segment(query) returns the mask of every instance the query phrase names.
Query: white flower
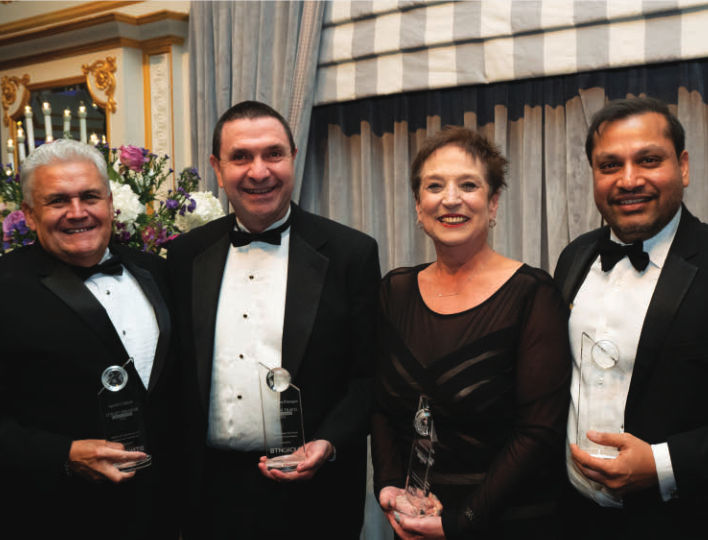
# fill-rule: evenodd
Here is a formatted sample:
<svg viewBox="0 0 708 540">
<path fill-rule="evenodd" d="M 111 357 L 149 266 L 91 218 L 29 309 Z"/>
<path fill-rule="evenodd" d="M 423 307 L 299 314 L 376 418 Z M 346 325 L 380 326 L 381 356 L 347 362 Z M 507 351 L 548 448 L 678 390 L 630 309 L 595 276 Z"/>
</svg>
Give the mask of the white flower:
<svg viewBox="0 0 708 540">
<path fill-rule="evenodd" d="M 194 199 L 196 203 L 196 208 L 192 213 L 186 211 L 184 215 L 177 215 L 175 221 L 176 226 L 183 232 L 186 232 L 225 215 L 220 202 L 211 192 L 205 191 L 203 192 L 196 192 L 190 193 L 190 197 Z"/>
<path fill-rule="evenodd" d="M 135 231 L 135 227 L 134 222 L 140 214 L 145 212 L 145 206 L 140 202 L 137 194 L 133 192 L 129 185 L 110 181 L 111 190 L 113 195 L 113 201 L 114 209 L 120 211 L 115 220 L 125 224 L 127 231 L 132 235 Z"/>
</svg>

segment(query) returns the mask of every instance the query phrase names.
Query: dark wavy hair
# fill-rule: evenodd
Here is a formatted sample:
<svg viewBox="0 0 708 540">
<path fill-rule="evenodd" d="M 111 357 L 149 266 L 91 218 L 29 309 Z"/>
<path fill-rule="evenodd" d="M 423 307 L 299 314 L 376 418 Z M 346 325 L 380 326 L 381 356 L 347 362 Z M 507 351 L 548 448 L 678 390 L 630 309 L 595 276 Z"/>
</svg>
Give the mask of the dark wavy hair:
<svg viewBox="0 0 708 540">
<path fill-rule="evenodd" d="M 213 131 L 212 144 L 212 153 L 217 159 L 221 159 L 220 152 L 221 138 L 224 124 L 231 121 L 245 118 L 249 119 L 253 119 L 265 117 L 272 117 L 279 121 L 285 130 L 289 141 L 291 152 L 294 153 L 296 148 L 292 132 L 290 126 L 283 116 L 270 106 L 264 103 L 256 101 L 243 101 L 234 105 L 225 112 L 219 119 Z"/>
<path fill-rule="evenodd" d="M 606 122 L 612 122 L 633 116 L 652 112 L 660 114 L 665 117 L 668 125 L 664 135 L 672 141 L 678 159 L 685 148 L 685 131 L 679 120 L 670 111 L 665 103 L 657 99 L 649 97 L 637 97 L 611 101 L 595 114 L 588 129 L 585 146 L 586 154 L 588 161 L 592 166 L 592 154 L 595 144 L 595 134 L 599 135 L 599 127 Z"/>
<path fill-rule="evenodd" d="M 422 168 L 427 160 L 436 150 L 449 145 L 457 146 L 472 157 L 480 160 L 486 169 L 485 179 L 490 188 L 489 196 L 490 198 L 507 185 L 505 178 L 508 161 L 499 151 L 497 147 L 480 134 L 468 128 L 452 126 L 447 126 L 436 134 L 426 139 L 414 159 L 411 168 L 411 176 L 410 181 L 415 200 L 419 201 Z"/>
</svg>

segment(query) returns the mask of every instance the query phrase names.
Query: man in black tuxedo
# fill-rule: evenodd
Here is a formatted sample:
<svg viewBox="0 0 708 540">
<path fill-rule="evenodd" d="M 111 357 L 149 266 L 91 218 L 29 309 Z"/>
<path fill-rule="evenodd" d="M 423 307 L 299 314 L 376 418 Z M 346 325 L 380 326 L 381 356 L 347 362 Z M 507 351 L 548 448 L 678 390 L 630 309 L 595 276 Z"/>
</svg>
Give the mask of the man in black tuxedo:
<svg viewBox="0 0 708 540">
<path fill-rule="evenodd" d="M 369 426 L 377 292 L 380 275 L 376 242 L 370 237 L 334 222 L 306 212 L 291 202 L 296 150 L 290 128 L 281 115 L 265 104 L 249 100 L 235 105 L 222 115 L 214 130 L 211 165 L 235 212 L 179 238 L 169 250 L 168 261 L 176 298 L 179 333 L 182 339 L 186 462 L 190 502 L 186 538 L 358 538 L 363 516 L 366 462 L 366 436 Z M 259 389 L 263 375 L 260 365 L 285 368 L 301 391 L 307 456 L 292 473 L 268 469 L 264 461 L 263 422 Z"/>
<path fill-rule="evenodd" d="M 664 104 L 648 97 L 611 102 L 593 117 L 585 147 L 593 171 L 595 203 L 609 226 L 581 235 L 562 252 L 554 275 L 572 309 L 569 328 L 574 357 L 571 409 L 569 414 L 567 467 L 570 484 L 565 513 L 569 535 L 575 538 L 704 538 L 708 480 L 708 329 L 703 318 L 708 301 L 708 227 L 695 218 L 682 203 L 684 190 L 689 184 L 689 158 L 684 146 L 684 128 Z M 595 382 L 612 392 L 612 397 L 597 398 Z M 595 375 L 580 377 L 581 354 L 584 367 L 595 369 Z M 594 420 L 585 434 L 583 416 L 586 409 Z"/>
<path fill-rule="evenodd" d="M 23 208 L 29 227 L 37 232 L 37 242 L 0 257 L 0 285 L 4 307 L 0 325 L 0 466 L 4 498 L 1 523 L 4 533 L 13 538 L 108 538 L 133 539 L 176 538 L 176 526 L 169 526 L 166 450 L 168 443 L 168 344 L 170 340 L 170 316 L 165 300 L 166 280 L 161 258 L 110 244 L 114 211 L 105 161 L 98 150 L 86 144 L 64 139 L 38 147 L 22 163 Z M 143 451 L 126 451 L 121 443 L 108 442 L 98 396 L 104 372 L 111 366 L 123 366 L 128 377 L 121 396 L 131 395 L 143 409 L 146 429 L 146 450 L 152 458 L 151 466 L 128 473 L 118 468 L 147 458 Z"/>
</svg>

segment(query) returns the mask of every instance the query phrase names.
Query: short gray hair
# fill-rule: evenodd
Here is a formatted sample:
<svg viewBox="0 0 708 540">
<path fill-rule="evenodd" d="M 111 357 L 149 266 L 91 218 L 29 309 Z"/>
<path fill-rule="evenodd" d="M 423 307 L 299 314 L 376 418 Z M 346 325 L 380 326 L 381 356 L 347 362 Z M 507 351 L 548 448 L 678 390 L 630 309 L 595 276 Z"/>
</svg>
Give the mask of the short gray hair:
<svg viewBox="0 0 708 540">
<path fill-rule="evenodd" d="M 36 168 L 56 163 L 64 163 L 80 161 L 90 162 L 95 166 L 108 192 L 111 193 L 106 162 L 101 152 L 93 146 L 77 141 L 69 139 L 58 139 L 52 142 L 43 144 L 30 153 L 28 157 L 21 164 L 20 180 L 24 202 L 31 207 L 33 206 L 32 189 Z"/>
</svg>

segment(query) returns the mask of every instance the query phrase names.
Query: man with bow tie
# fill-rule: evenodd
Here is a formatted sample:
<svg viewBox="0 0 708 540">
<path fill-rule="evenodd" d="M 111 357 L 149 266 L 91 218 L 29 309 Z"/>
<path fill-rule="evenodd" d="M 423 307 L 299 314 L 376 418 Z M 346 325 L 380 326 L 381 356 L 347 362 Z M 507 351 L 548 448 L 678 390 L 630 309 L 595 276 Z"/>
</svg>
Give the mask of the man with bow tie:
<svg viewBox="0 0 708 540">
<path fill-rule="evenodd" d="M 185 443 L 190 509 L 186 516 L 185 538 L 232 538 L 249 539 L 296 537 L 358 538 L 363 516 L 366 462 L 366 441 L 371 403 L 371 380 L 375 349 L 376 300 L 380 274 L 376 242 L 366 235 L 305 211 L 292 202 L 296 149 L 290 127 L 279 113 L 261 102 L 245 101 L 231 107 L 219 119 L 213 134 L 211 165 L 235 212 L 179 238 L 169 250 L 168 264 L 176 293 L 183 360 Z M 260 397 L 261 367 L 286 369 L 301 392 L 307 457 L 293 472 L 270 470 L 260 459 L 264 454 L 264 423 Z"/>
<path fill-rule="evenodd" d="M 75 141 L 63 139 L 37 147 L 22 164 L 23 208 L 29 227 L 37 233 L 37 242 L 0 257 L 0 285 L 4 307 L 0 327 L 0 467 L 5 498 L 1 520 L 4 533 L 16 538 L 176 538 L 176 526 L 170 526 L 167 453 L 169 449 L 169 366 L 170 316 L 165 300 L 167 288 L 164 261 L 155 256 L 109 244 L 114 214 L 106 164 L 97 148 Z M 145 425 L 145 451 L 127 451 L 122 443 L 110 442 L 98 395 L 112 366 L 122 366 L 121 384 L 141 410 L 135 421 Z M 152 459 L 150 466 L 140 471 L 124 471 L 126 465 L 147 460 L 147 451 Z"/>
<path fill-rule="evenodd" d="M 612 101 L 594 116 L 586 139 L 586 153 L 592 169 L 595 203 L 608 225 L 578 237 L 562 252 L 554 275 L 572 309 L 569 329 L 574 358 L 571 406 L 568 423 L 567 469 L 570 485 L 565 502 L 565 516 L 572 538 L 705 538 L 704 514 L 708 498 L 708 327 L 704 315 L 708 301 L 708 227 L 693 216 L 682 203 L 685 188 L 689 186 L 689 162 L 683 127 L 663 102 L 647 97 Z"/>
</svg>

